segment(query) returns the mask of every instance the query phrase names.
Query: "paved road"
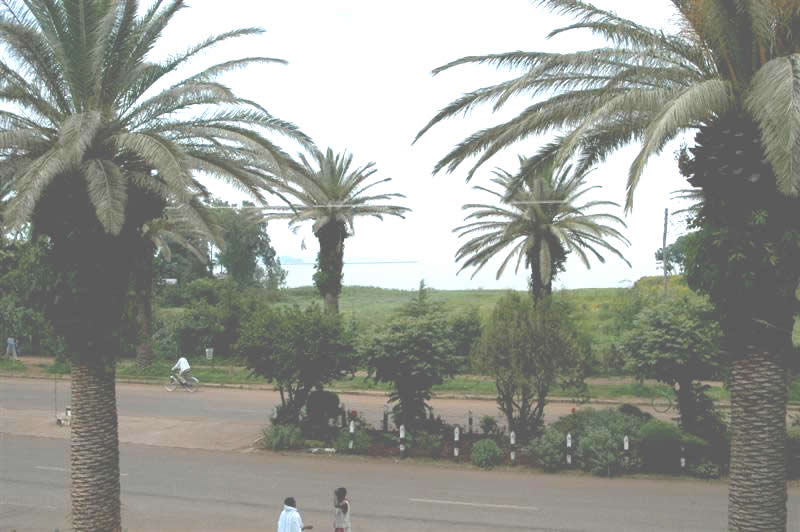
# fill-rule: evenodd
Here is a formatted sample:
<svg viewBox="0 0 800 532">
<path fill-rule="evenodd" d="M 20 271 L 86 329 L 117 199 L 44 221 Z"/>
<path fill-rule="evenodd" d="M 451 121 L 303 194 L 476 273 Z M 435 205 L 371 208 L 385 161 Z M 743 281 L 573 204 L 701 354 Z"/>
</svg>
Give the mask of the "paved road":
<svg viewBox="0 0 800 532">
<path fill-rule="evenodd" d="M 186 419 L 210 418 L 236 422 L 244 422 L 264 425 L 271 409 L 280 402 L 279 393 L 267 390 L 248 390 L 206 387 L 194 395 L 179 391 L 168 393 L 162 386 L 117 383 L 118 411 L 120 416 L 181 418 Z M 0 407 L 15 410 L 34 410 L 54 412 L 54 405 L 60 413 L 69 402 L 70 384 L 68 380 L 53 381 L 38 379 L 0 378 Z M 467 425 L 468 411 L 472 410 L 476 430 L 480 415 L 500 416 L 495 402 L 490 400 L 435 399 L 431 401 L 435 414 L 452 423 Z M 347 408 L 363 412 L 368 422 L 377 426 L 381 423 L 383 409 L 386 402 L 385 396 L 369 395 L 341 394 L 340 398 Z M 565 403 L 551 403 L 546 410 L 547 421 L 553 421 L 577 405 Z"/>
<path fill-rule="evenodd" d="M 726 484 L 675 480 L 614 479 L 606 480 L 574 475 L 548 475 L 514 471 L 490 472 L 351 457 L 292 456 L 261 452 L 214 452 L 136 445 L 121 445 L 121 461 L 124 526 L 131 530 L 203 530 L 228 531 L 271 530 L 284 496 L 295 495 L 306 523 L 324 531 L 330 526 L 329 502 L 332 489 L 344 483 L 352 495 L 355 530 L 374 532 L 555 530 L 566 531 L 712 531 L 725 529 Z M 42 530 L 65 529 L 68 509 L 68 444 L 63 440 L 3 435 L 0 442 L 0 530 Z M 790 530 L 800 530 L 800 493 L 794 488 L 790 496 Z"/>
<path fill-rule="evenodd" d="M 162 386 L 118 383 L 117 390 L 121 442 L 196 448 L 212 450 L 235 450 L 250 447 L 267 423 L 272 407 L 279 404 L 279 394 L 273 391 L 214 388 L 204 388 L 198 393 L 192 394 L 180 391 L 169 393 Z M 54 420 L 56 413 L 62 415 L 70 397 L 70 384 L 67 379 L 56 382 L 38 379 L 2 378 L 0 382 L 0 432 L 33 436 L 68 438 L 68 429 L 56 426 Z M 475 431 L 481 415 L 499 415 L 494 401 L 478 400 L 434 399 L 432 403 L 436 413 L 449 422 L 467 426 L 469 409 L 473 411 Z M 369 423 L 380 427 L 386 396 L 341 394 L 345 407 L 361 411 Z M 545 419 L 552 421 L 568 413 L 574 405 L 561 403 L 548 405 Z"/>
</svg>

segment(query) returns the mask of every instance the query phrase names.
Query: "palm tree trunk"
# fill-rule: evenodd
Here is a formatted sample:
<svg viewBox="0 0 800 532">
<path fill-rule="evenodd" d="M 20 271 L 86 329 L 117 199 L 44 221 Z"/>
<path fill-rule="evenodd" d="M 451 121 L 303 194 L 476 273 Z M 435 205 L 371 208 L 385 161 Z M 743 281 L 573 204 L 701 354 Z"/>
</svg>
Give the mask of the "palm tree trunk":
<svg viewBox="0 0 800 532">
<path fill-rule="evenodd" d="M 136 364 L 141 368 L 150 367 L 155 359 L 152 344 L 152 295 L 153 273 L 152 254 L 144 253 L 137 257 L 138 264 L 134 271 L 134 281 L 137 329 Z"/>
<path fill-rule="evenodd" d="M 118 435 L 116 399 L 115 394 L 114 367 L 99 360 L 90 362 L 85 358 L 72 362 L 72 402 L 75 408 L 71 427 L 71 479 L 72 525 L 76 531 L 121 531 Z"/>
<path fill-rule="evenodd" d="M 728 526 L 730 531 L 765 532 L 786 532 L 787 498 L 785 458 L 787 388 L 786 383 L 786 371 L 780 357 L 763 351 L 755 351 L 733 363 L 731 381 L 731 462 L 728 505 Z"/>
<path fill-rule="evenodd" d="M 344 241 L 347 235 L 345 224 L 338 222 L 330 222 L 319 229 L 316 234 L 320 245 L 317 267 L 317 271 L 314 275 L 314 281 L 324 300 L 326 312 L 339 313 L 339 295 L 341 291 L 342 281 L 343 257 Z"/>
</svg>

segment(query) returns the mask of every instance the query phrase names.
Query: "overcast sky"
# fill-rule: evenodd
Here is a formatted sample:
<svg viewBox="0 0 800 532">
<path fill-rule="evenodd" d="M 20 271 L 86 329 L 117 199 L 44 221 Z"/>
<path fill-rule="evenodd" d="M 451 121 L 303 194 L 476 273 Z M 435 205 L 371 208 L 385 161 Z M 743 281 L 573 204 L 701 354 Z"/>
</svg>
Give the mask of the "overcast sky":
<svg viewBox="0 0 800 532">
<path fill-rule="evenodd" d="M 491 159 L 469 184 L 464 181 L 469 164 L 451 174 L 431 175 L 434 164 L 457 142 L 477 130 L 509 118 L 530 102 L 519 100 L 497 115 L 484 108 L 465 118 L 452 119 L 433 129 L 412 147 L 414 136 L 439 109 L 466 92 L 507 79 L 513 74 L 479 66 L 461 67 L 433 77 L 430 70 L 461 56 L 514 51 L 561 51 L 598 46 L 600 41 L 588 34 L 544 39 L 549 30 L 569 22 L 523 0 L 408 0 L 401 3 L 370 0 L 195 0 L 177 18 L 159 50 L 174 51 L 211 34 L 242 26 L 263 26 L 268 33 L 221 47 L 197 62 L 197 66 L 234 57 L 260 55 L 287 59 L 288 65 L 259 66 L 221 78 L 240 95 L 257 101 L 278 117 L 295 123 L 321 147 L 352 151 L 357 166 L 374 160 L 381 176 L 393 178 L 379 190 L 406 194 L 403 204 L 413 209 L 406 219 L 356 219 L 354 236 L 346 241 L 345 262 L 408 261 L 412 264 L 344 265 L 344 284 L 414 289 L 421 278 L 436 289 L 527 288 L 527 272 L 506 271 L 499 280 L 494 279 L 499 261 L 488 265 L 472 279 L 473 270 L 459 271 L 453 257 L 460 244 L 452 229 L 464 221 L 463 203 L 489 201 L 485 194 L 471 190 L 474 184 L 488 185 L 494 166 L 514 171 L 518 154 L 532 154 L 544 138 L 517 146 Z M 555 288 L 623 287 L 642 276 L 658 274 L 653 252 L 661 245 L 664 209 L 676 210 L 684 205 L 671 198 L 671 192 L 687 187 L 677 172 L 671 144 L 659 158 L 652 159 L 637 193 L 633 213 L 625 217 L 630 247 L 623 251 L 632 268 L 613 256 L 587 270 L 575 256 L 567 261 L 567 271 L 557 278 Z M 621 151 L 590 175 L 589 184 L 602 186 L 599 196 L 623 204 L 627 170 L 636 153 L 632 147 Z M 595 4 L 651 26 L 667 27 L 674 14 L 668 0 L 597 0 Z M 318 246 L 309 225 L 293 235 L 280 220 L 269 225 L 269 234 L 279 255 L 313 263 Z M 310 285 L 313 266 L 287 264 L 289 286 Z M 685 231 L 682 218 L 671 218 L 669 242 Z M 227 188 L 212 185 L 212 191 L 232 202 L 243 198 Z"/>
</svg>

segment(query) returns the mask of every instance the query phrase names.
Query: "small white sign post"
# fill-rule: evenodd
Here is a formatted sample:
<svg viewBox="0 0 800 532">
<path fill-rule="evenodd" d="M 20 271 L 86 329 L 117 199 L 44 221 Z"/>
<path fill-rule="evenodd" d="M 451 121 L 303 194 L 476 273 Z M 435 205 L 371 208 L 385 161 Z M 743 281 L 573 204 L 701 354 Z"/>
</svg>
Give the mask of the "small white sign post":
<svg viewBox="0 0 800 532">
<path fill-rule="evenodd" d="M 213 348 L 206 348 L 205 351 L 206 360 L 210 360 L 209 361 L 213 359 Z"/>
<path fill-rule="evenodd" d="M 457 460 L 459 456 L 459 446 L 460 434 L 460 430 L 458 426 L 457 425 L 454 429 L 454 450 L 453 450 L 455 459 L 456 458 Z"/>
</svg>

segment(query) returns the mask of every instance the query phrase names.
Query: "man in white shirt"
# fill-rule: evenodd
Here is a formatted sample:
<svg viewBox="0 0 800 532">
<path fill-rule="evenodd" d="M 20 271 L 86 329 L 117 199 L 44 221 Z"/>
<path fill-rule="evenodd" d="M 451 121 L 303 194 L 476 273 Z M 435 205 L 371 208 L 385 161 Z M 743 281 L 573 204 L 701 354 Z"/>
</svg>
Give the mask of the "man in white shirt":
<svg viewBox="0 0 800 532">
<path fill-rule="evenodd" d="M 304 526 L 300 515 L 296 508 L 296 503 L 294 497 L 287 497 L 284 502 L 284 508 L 280 515 L 277 526 L 277 532 L 301 532 L 304 530 L 309 530 L 313 528 L 311 525 Z"/>
<path fill-rule="evenodd" d="M 185 357 L 181 356 L 177 362 L 172 368 L 173 373 L 178 369 L 178 378 L 181 383 L 185 383 L 185 378 L 184 378 L 190 369 L 190 365 Z"/>
</svg>

